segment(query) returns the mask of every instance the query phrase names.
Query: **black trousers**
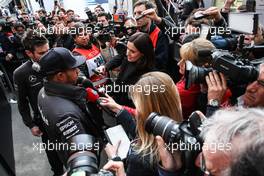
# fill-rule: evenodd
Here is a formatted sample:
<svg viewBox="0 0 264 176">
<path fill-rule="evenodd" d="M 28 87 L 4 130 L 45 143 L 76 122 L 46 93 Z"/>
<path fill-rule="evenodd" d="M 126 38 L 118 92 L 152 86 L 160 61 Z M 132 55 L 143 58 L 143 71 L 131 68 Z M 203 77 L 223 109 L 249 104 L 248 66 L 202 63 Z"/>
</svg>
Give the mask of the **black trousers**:
<svg viewBox="0 0 264 176">
<path fill-rule="evenodd" d="M 55 150 L 50 150 L 48 149 L 50 148 L 46 147 L 45 150 L 49 163 L 51 167 L 51 169 L 54 173 L 54 176 L 60 176 L 64 174 L 63 164 L 58 155 L 57 151 L 54 149 Z M 41 137 L 42 138 L 42 142 L 46 145 L 44 146 L 49 146 L 48 145 L 49 142 L 50 144 L 48 136 L 42 124 L 44 122 L 40 122 L 36 123 L 38 124 L 40 129 L 43 133 Z"/>
</svg>

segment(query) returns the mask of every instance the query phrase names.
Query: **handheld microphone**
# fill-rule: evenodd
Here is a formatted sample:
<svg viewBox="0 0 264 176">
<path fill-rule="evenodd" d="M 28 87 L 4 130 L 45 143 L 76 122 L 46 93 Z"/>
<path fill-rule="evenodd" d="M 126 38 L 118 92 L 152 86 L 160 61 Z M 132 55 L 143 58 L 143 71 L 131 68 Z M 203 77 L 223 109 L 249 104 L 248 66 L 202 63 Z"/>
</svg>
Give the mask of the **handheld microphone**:
<svg viewBox="0 0 264 176">
<path fill-rule="evenodd" d="M 87 95 L 86 93 L 86 99 L 91 102 L 95 103 L 99 103 L 97 102 L 100 97 L 98 93 L 94 90 L 93 89 L 88 87 L 87 89 L 86 87 L 86 91 Z"/>
<path fill-rule="evenodd" d="M 77 82 L 76 84 L 84 88 L 90 88 L 97 92 L 98 93 L 100 97 L 106 97 L 106 95 L 101 91 L 94 87 L 94 86 L 91 80 L 88 79 L 84 77 L 78 77 Z"/>
<path fill-rule="evenodd" d="M 94 89 L 88 87 L 87 89 L 86 87 L 86 94 L 87 92 L 86 99 L 89 101 L 95 103 L 101 107 L 106 113 L 113 117 L 115 117 L 116 114 L 107 108 L 103 106 L 100 103 L 104 100 L 101 100 L 99 95 L 96 90 L 92 90 Z"/>
<path fill-rule="evenodd" d="M 90 80 L 85 78 L 86 77 L 78 77 L 77 80 L 76 84 L 84 88 L 88 88 L 89 87 L 93 89 L 95 89 L 92 82 Z"/>
</svg>

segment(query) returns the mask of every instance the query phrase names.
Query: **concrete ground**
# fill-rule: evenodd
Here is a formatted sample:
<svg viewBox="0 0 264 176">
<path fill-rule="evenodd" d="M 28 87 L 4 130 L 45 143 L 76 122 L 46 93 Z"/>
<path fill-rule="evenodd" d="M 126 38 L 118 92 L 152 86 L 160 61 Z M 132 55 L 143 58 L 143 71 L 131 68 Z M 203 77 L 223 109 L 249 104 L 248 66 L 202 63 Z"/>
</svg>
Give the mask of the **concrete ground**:
<svg viewBox="0 0 264 176">
<path fill-rule="evenodd" d="M 41 138 L 35 137 L 31 134 L 30 130 L 25 126 L 19 113 L 17 108 L 17 104 L 12 104 L 12 116 L 13 136 L 15 159 L 16 175 L 19 176 L 51 176 L 53 175 L 48 162 L 45 152 L 40 153 L 40 152 L 35 149 L 34 148 L 34 143 L 36 146 L 36 144 L 41 142 Z"/>
</svg>

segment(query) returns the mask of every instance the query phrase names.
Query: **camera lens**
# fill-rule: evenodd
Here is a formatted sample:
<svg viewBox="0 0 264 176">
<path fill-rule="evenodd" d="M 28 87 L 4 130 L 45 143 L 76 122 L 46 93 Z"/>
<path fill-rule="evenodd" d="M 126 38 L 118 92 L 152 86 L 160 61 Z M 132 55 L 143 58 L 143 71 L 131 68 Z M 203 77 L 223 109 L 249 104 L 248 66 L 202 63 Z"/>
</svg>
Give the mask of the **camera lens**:
<svg viewBox="0 0 264 176">
<path fill-rule="evenodd" d="M 151 133 L 156 136 L 157 135 L 161 136 L 167 144 L 168 143 L 175 142 L 179 141 L 180 137 L 179 139 L 180 135 L 179 124 L 170 118 L 165 116 L 161 116 L 156 113 L 151 113 L 148 118 L 145 125 L 145 128 L 148 133 Z"/>
<path fill-rule="evenodd" d="M 85 171 L 85 172 L 90 174 L 92 173 L 96 173 L 98 172 L 97 159 L 96 155 L 91 152 L 87 151 L 82 151 L 84 152 L 78 152 L 71 155 L 67 162 L 68 169 L 69 167 L 70 169 L 68 173 L 68 176 L 70 176 L 75 173 L 81 171 Z"/>
<path fill-rule="evenodd" d="M 99 172 L 98 171 L 97 159 L 96 155 L 92 152 L 96 149 L 94 148 L 95 140 L 93 136 L 86 134 L 80 134 L 73 137 L 68 140 L 68 146 L 70 146 L 70 150 L 68 152 L 69 156 L 67 161 L 68 175 L 69 176 L 73 175 L 75 173 L 84 172 L 88 174 L 95 173 Z"/>
<path fill-rule="evenodd" d="M 205 80 L 206 75 L 207 75 L 213 70 L 212 68 L 208 68 L 200 67 L 193 65 L 190 61 L 186 61 L 186 68 L 185 73 L 184 75 L 186 80 L 185 89 L 189 89 L 190 88 L 192 84 L 196 83 L 197 84 L 203 83 L 207 82 Z"/>
</svg>

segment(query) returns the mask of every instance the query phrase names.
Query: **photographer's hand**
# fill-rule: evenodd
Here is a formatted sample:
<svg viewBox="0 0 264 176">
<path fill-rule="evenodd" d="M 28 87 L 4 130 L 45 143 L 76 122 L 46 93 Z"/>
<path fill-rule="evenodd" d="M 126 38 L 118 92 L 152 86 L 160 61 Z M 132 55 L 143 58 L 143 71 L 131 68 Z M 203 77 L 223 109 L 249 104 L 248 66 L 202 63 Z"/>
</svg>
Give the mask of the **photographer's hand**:
<svg viewBox="0 0 264 176">
<path fill-rule="evenodd" d="M 213 71 L 214 72 L 210 72 L 208 76 L 206 76 L 206 80 L 208 87 L 208 103 L 211 100 L 217 100 L 220 104 L 222 100 L 225 93 L 227 89 L 227 85 L 226 80 L 223 74 L 221 73 L 219 73 L 219 74 L 217 72 Z M 220 78 L 219 75 L 220 74 Z"/>
<path fill-rule="evenodd" d="M 158 151 L 160 158 L 162 167 L 166 170 L 169 171 L 175 171 L 180 169 L 182 164 L 181 161 L 179 153 L 175 152 L 172 154 L 165 148 L 167 148 L 164 141 L 160 136 L 156 136 L 155 139 L 158 145 Z"/>
<path fill-rule="evenodd" d="M 115 161 L 111 160 L 102 168 L 106 170 L 114 171 L 116 176 L 126 176 L 126 175 L 123 162 L 121 161 Z"/>
<path fill-rule="evenodd" d="M 158 16 L 155 10 L 156 9 L 148 9 L 144 11 L 143 10 L 142 15 L 144 15 L 152 20 L 157 24 L 160 24 L 162 20 L 162 18 Z"/>
<path fill-rule="evenodd" d="M 214 19 L 215 19 L 215 22 L 217 22 L 221 20 L 222 16 L 220 12 L 220 9 L 216 7 L 211 7 L 202 12 L 204 15 L 208 15 Z"/>
<path fill-rule="evenodd" d="M 5 59 L 7 60 L 5 61 L 9 61 L 12 60 L 14 56 L 10 53 L 7 54 Z"/>
<path fill-rule="evenodd" d="M 121 141 L 119 141 L 116 145 L 112 145 L 108 143 L 107 144 L 105 148 L 106 153 L 109 159 L 110 158 L 111 159 L 117 156 L 119 145 L 120 147 Z"/>
<path fill-rule="evenodd" d="M 226 0 L 222 9 L 222 12 L 228 13 L 229 12 L 231 7 L 235 0 Z"/>
</svg>

